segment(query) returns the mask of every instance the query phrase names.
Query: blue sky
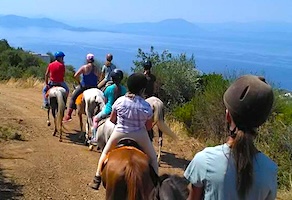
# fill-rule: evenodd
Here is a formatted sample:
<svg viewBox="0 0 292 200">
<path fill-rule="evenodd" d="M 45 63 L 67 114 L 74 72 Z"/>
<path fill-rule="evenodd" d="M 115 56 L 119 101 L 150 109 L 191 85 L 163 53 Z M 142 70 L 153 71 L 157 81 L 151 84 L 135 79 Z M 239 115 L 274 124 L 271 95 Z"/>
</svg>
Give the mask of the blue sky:
<svg viewBox="0 0 292 200">
<path fill-rule="evenodd" d="M 116 22 L 143 22 L 147 21 L 151 22 L 158 21 L 169 18 L 182 18 L 192 22 L 228 22 L 273 21 L 292 22 L 292 0 L 204 0 L 117 0 L 96 1 L 92 0 L 6 0 L 0 0 L 0 15 L 7 14 L 13 14 L 34 17 L 48 17 L 66 21 L 98 20 Z"/>
</svg>

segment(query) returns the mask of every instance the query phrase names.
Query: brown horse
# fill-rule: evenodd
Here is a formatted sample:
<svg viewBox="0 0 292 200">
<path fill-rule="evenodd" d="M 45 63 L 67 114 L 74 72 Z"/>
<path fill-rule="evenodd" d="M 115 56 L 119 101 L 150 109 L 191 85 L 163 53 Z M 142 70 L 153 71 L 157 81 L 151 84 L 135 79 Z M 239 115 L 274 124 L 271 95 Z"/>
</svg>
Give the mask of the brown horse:
<svg viewBox="0 0 292 200">
<path fill-rule="evenodd" d="M 187 187 L 189 183 L 184 177 L 180 177 L 176 175 L 169 175 L 165 174 L 160 177 L 156 175 L 150 164 L 148 156 L 140 150 L 138 145 L 130 139 L 124 139 L 118 143 L 124 145 L 133 145 L 131 146 L 125 146 L 119 147 L 111 151 L 105 161 L 102 170 L 102 174 L 101 174 L 103 185 L 106 189 L 106 200 L 125 200 L 123 199 L 131 200 L 161 200 L 165 199 L 170 200 L 182 199 L 187 199 L 188 195 L 188 189 Z"/>
<path fill-rule="evenodd" d="M 150 166 L 150 164 L 148 156 L 140 150 L 134 147 L 124 146 L 124 147 L 113 149 L 109 154 L 104 166 L 102 170 L 102 180 L 103 184 L 106 189 L 106 200 L 114 200 L 118 199 L 121 200 L 125 199 L 132 200 L 140 199 L 143 200 L 154 199 L 156 183 L 158 177 Z"/>
</svg>

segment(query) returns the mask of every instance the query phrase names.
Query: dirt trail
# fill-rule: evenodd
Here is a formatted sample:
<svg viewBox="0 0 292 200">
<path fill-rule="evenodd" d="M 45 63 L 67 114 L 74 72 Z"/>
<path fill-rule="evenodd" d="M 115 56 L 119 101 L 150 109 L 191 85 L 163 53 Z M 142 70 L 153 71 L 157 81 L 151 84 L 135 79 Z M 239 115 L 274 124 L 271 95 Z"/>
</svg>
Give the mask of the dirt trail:
<svg viewBox="0 0 292 200">
<path fill-rule="evenodd" d="M 79 127 L 77 118 L 73 116 L 73 121 L 65 125 L 66 130 L 63 136 L 63 143 L 59 142 L 57 137 L 52 136 L 53 127 L 46 127 L 46 112 L 40 108 L 42 101 L 41 92 L 40 88 L 17 88 L 10 86 L 0 84 L 0 126 L 7 126 L 12 127 L 23 136 L 24 141 L 4 141 L 0 142 L 0 199 L 104 199 L 105 191 L 102 187 L 99 191 L 94 191 L 86 185 L 92 180 L 95 173 L 97 161 L 101 153 L 95 151 L 88 151 L 87 147 L 80 143 L 77 135 Z M 166 173 L 182 175 L 186 166 L 193 155 L 192 151 L 197 143 L 192 139 L 181 136 L 179 141 L 171 141 L 168 137 L 164 137 L 162 160 L 162 164 L 160 168 L 160 173 Z M 176 132 L 179 127 L 171 127 Z"/>
</svg>

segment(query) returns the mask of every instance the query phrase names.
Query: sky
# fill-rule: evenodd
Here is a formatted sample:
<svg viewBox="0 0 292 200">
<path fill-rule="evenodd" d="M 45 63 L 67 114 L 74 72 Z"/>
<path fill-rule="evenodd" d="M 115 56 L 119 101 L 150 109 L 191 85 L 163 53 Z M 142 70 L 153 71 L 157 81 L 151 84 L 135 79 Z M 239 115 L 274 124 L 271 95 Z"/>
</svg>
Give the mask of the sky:
<svg viewBox="0 0 292 200">
<path fill-rule="evenodd" d="M 90 24 L 90 20 L 94 20 L 107 21 L 116 23 L 133 22 L 155 22 L 171 18 L 182 18 L 191 22 L 209 23 L 228 22 L 250 22 L 257 21 L 292 22 L 292 0 L 108 0 L 104 1 L 94 0 L 9 0 L 0 0 L 0 15 L 12 14 L 30 17 L 47 17 L 59 20 L 68 21 L 86 21 Z"/>
</svg>

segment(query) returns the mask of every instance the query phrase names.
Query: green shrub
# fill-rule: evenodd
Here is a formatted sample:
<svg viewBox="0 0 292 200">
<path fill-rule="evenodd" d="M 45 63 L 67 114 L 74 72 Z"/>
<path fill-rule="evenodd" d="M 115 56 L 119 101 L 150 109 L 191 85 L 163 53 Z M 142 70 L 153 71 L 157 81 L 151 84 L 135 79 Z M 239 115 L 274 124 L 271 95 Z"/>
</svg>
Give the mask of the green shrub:
<svg viewBox="0 0 292 200">
<path fill-rule="evenodd" d="M 161 53 L 156 52 L 152 46 L 150 52 L 146 53 L 140 49 L 138 49 L 137 60 L 133 61 L 136 67 L 131 70 L 138 72 L 143 72 L 142 62 L 146 59 L 151 60 L 153 66 L 151 70 L 156 77 L 156 94 L 168 107 L 172 108 L 177 105 L 180 105 L 189 101 L 195 94 L 198 88 L 198 80 L 199 72 L 196 68 L 194 57 L 192 55 L 189 59 L 185 54 L 181 54 L 174 56 L 166 50 Z"/>
<path fill-rule="evenodd" d="M 210 136 L 214 136 L 217 138 L 221 136 L 220 134 L 225 131 L 225 108 L 222 99 L 224 93 L 228 86 L 229 82 L 222 77 L 224 76 L 217 74 L 210 74 L 208 75 L 204 75 L 200 77 L 201 87 L 197 95 L 193 97 L 191 101 L 183 105 L 178 107 L 174 110 L 173 115 L 180 121 L 184 122 L 188 128 L 191 133 L 189 134 L 197 137 L 202 136 L 208 139 Z"/>
</svg>

